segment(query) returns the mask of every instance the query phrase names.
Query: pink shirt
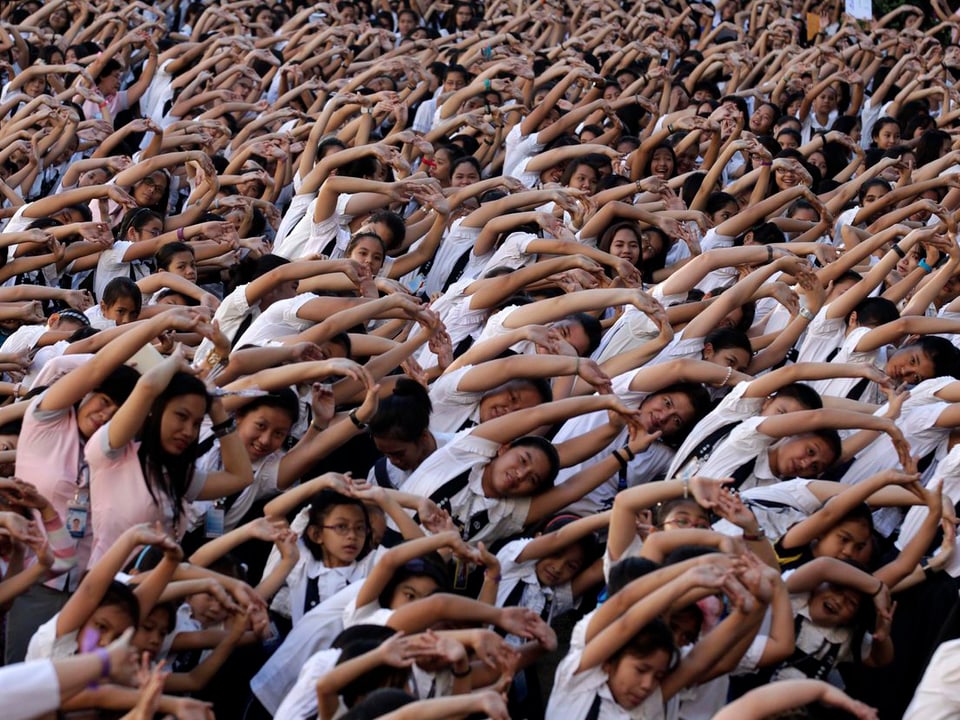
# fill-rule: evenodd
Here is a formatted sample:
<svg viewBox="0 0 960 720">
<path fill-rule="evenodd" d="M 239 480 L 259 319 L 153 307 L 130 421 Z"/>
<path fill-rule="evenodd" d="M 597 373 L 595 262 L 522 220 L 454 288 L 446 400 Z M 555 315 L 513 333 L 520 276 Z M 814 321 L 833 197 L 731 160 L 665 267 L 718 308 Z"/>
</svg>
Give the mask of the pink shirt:
<svg viewBox="0 0 960 720">
<path fill-rule="evenodd" d="M 173 507 L 168 501 L 155 502 L 149 491 L 138 457 L 139 442 L 132 441 L 117 450 L 109 447 L 109 422 L 95 432 L 86 445 L 85 453 L 90 470 L 93 545 L 91 564 L 96 563 L 126 529 L 136 524 L 160 522 L 167 531 L 173 531 Z M 184 495 L 187 502 L 196 500 L 206 480 L 206 474 L 199 470 L 194 472 L 192 480 Z M 181 527 L 179 533 L 181 538 L 187 528 Z"/>
<path fill-rule="evenodd" d="M 24 417 L 18 445 L 15 469 L 16 476 L 35 485 L 40 493 L 49 500 L 62 519 L 66 517 L 67 506 L 76 497 L 78 490 L 86 491 L 88 483 L 87 472 L 81 470 L 81 439 L 73 407 L 58 411 L 39 410 L 42 395 L 32 401 Z M 76 542 L 77 566 L 80 571 L 86 569 L 92 544 L 89 520 L 86 535 Z M 76 587 L 81 573 L 72 571 L 69 575 L 51 581 L 48 586 L 58 589 L 72 589 Z"/>
</svg>

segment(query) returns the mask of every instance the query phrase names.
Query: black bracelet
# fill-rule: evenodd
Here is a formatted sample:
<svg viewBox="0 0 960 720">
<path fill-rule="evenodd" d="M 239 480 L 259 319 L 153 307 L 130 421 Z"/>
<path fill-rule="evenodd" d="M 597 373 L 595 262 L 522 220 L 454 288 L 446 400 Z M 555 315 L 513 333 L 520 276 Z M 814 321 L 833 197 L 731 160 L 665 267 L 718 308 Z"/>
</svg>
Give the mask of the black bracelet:
<svg viewBox="0 0 960 720">
<path fill-rule="evenodd" d="M 905 251 L 895 242 L 892 247 L 892 251 L 896 253 L 901 259 L 905 257 Z"/>
<path fill-rule="evenodd" d="M 621 449 L 626 455 L 628 461 L 632 461 L 635 459 L 636 455 L 628 445 L 624 445 Z"/>
<path fill-rule="evenodd" d="M 464 678 L 470 675 L 472 671 L 472 668 L 468 666 L 467 670 L 462 673 L 458 673 L 455 669 L 451 668 L 451 673 L 454 678 Z"/>
<path fill-rule="evenodd" d="M 920 567 L 924 574 L 927 579 L 931 578 L 935 576 L 941 570 L 930 566 L 930 557 L 924 557 L 920 564 Z"/>
<path fill-rule="evenodd" d="M 235 431 L 236 431 L 237 427 L 235 418 L 231 417 L 225 421 L 215 425 L 211 428 L 214 437 L 218 439 Z"/>
<path fill-rule="evenodd" d="M 357 429 L 364 430 L 367 428 L 367 424 L 360 421 L 357 415 L 357 410 L 351 410 L 348 416 L 351 421 Z"/>
<path fill-rule="evenodd" d="M 614 450 L 612 454 L 619 464 L 621 469 L 625 471 L 628 467 L 628 463 L 626 459 L 622 456 L 620 454 L 618 450 Z"/>
</svg>

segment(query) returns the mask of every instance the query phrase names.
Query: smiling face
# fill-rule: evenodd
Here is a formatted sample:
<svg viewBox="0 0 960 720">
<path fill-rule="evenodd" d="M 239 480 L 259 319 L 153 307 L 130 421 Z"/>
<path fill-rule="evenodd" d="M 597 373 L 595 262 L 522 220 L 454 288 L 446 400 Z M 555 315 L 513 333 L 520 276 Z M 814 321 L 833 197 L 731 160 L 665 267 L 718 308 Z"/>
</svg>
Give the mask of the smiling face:
<svg viewBox="0 0 960 720">
<path fill-rule="evenodd" d="M 82 402 L 77 412 L 77 426 L 83 438 L 90 438 L 92 434 L 112 418 L 118 407 L 105 393 L 93 392 Z"/>
<path fill-rule="evenodd" d="M 479 413 L 481 422 L 497 418 L 518 410 L 535 407 L 543 402 L 541 394 L 528 384 L 517 382 L 511 382 L 489 393 L 481 399 L 479 406 Z"/>
<path fill-rule="evenodd" d="M 280 408 L 265 406 L 261 406 L 241 416 L 237 424 L 237 433 L 243 442 L 252 461 L 256 461 L 280 449 L 292 426 L 292 420 L 289 414 Z"/>
<path fill-rule="evenodd" d="M 753 113 L 750 118 L 749 125 L 751 132 L 757 135 L 764 135 L 769 134 L 776 119 L 775 110 L 770 106 L 765 104 L 759 106 Z"/>
<path fill-rule="evenodd" d="M 900 127 L 897 123 L 887 122 L 878 131 L 876 139 L 877 147 L 881 149 L 886 150 L 899 145 L 901 141 Z"/>
<path fill-rule="evenodd" d="M 861 601 L 861 595 L 853 589 L 832 586 L 825 584 L 817 588 L 811 595 L 809 606 L 810 619 L 816 624 L 826 627 L 842 627 L 852 623 L 859 609 Z"/>
<path fill-rule="evenodd" d="M 772 450 L 770 460 L 771 470 L 780 478 L 798 477 L 803 478 L 817 478 L 837 460 L 837 456 L 827 441 L 816 435 L 808 434 L 790 438 Z"/>
<path fill-rule="evenodd" d="M 536 572 L 538 580 L 542 586 L 551 588 L 560 586 L 570 582 L 582 569 L 586 559 L 583 548 L 578 543 L 568 546 L 559 552 L 541 559 L 536 564 Z"/>
<path fill-rule="evenodd" d="M 674 158 L 672 153 L 665 148 L 657 148 L 653 153 L 650 163 L 650 170 L 651 174 L 659 178 L 666 180 L 672 177 L 674 170 Z"/>
<path fill-rule="evenodd" d="M 575 167 L 568 183 L 568 186 L 574 189 L 583 191 L 591 195 L 595 190 L 598 178 L 596 170 L 592 167 L 586 164 L 581 163 Z"/>
<path fill-rule="evenodd" d="M 666 438 L 680 432 L 692 422 L 695 416 L 695 408 L 687 395 L 681 392 L 667 392 L 650 395 L 641 403 L 639 420 L 645 431 L 649 433 L 661 431 Z"/>
<path fill-rule="evenodd" d="M 614 235 L 610 242 L 609 253 L 619 258 L 624 259 L 634 265 L 636 265 L 641 255 L 641 245 L 636 232 L 628 228 L 621 228 Z"/>
<path fill-rule="evenodd" d="M 479 181 L 480 176 L 475 167 L 470 162 L 462 162 L 457 164 L 451 175 L 451 186 L 457 188 L 467 187 Z"/>
<path fill-rule="evenodd" d="M 660 685 L 667 673 L 670 661 L 670 654 L 664 650 L 658 650 L 644 655 L 637 655 L 629 652 L 622 654 L 614 660 L 604 663 L 603 669 L 608 675 L 607 683 L 616 703 L 626 710 L 632 710 L 640 706 Z"/>
<path fill-rule="evenodd" d="M 134 185 L 132 192 L 134 199 L 140 207 L 152 207 L 158 204 L 162 199 L 167 187 L 167 179 L 165 173 L 158 171 L 147 176 Z"/>
<path fill-rule="evenodd" d="M 936 376 L 934 361 L 918 346 L 909 346 L 896 351 L 888 360 L 885 367 L 885 372 L 900 383 L 916 384 Z"/>
<path fill-rule="evenodd" d="M 514 447 L 503 446 L 484 471 L 484 487 L 489 497 L 501 498 L 531 497 L 543 486 L 550 474 L 551 466 L 547 455 L 540 449 L 534 446 L 522 445 Z"/>
<path fill-rule="evenodd" d="M 206 412 L 206 398 L 201 395 L 192 394 L 176 396 L 170 399 L 164 407 L 160 425 L 160 442 L 164 451 L 173 455 L 179 455 L 188 449 L 198 438 L 201 424 Z"/>
</svg>

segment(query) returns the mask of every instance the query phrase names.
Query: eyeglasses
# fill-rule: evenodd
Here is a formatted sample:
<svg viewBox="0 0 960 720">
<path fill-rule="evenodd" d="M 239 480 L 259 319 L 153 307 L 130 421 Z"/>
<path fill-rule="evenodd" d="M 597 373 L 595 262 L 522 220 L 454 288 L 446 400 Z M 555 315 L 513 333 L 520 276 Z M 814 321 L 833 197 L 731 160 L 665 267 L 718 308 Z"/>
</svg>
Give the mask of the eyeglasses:
<svg viewBox="0 0 960 720">
<path fill-rule="evenodd" d="M 333 525 L 322 525 L 321 527 L 325 529 L 329 529 L 335 532 L 338 536 L 345 537 L 351 534 L 362 536 L 367 534 L 369 531 L 369 527 L 365 524 L 350 525 L 345 523 Z"/>
</svg>

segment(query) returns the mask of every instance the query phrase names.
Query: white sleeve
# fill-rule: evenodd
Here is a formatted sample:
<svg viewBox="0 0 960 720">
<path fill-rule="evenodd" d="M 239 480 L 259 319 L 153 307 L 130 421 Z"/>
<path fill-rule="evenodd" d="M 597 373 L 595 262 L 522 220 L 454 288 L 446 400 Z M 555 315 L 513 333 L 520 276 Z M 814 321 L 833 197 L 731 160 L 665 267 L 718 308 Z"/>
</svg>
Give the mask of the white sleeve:
<svg viewBox="0 0 960 720">
<path fill-rule="evenodd" d="M 4 717 L 8 720 L 28 720 L 54 711 L 60 706 L 60 687 L 54 664 L 51 660 L 38 660 L 29 662 L 0 667 L 0 704 L 7 708 L 4 712 Z"/>
</svg>

